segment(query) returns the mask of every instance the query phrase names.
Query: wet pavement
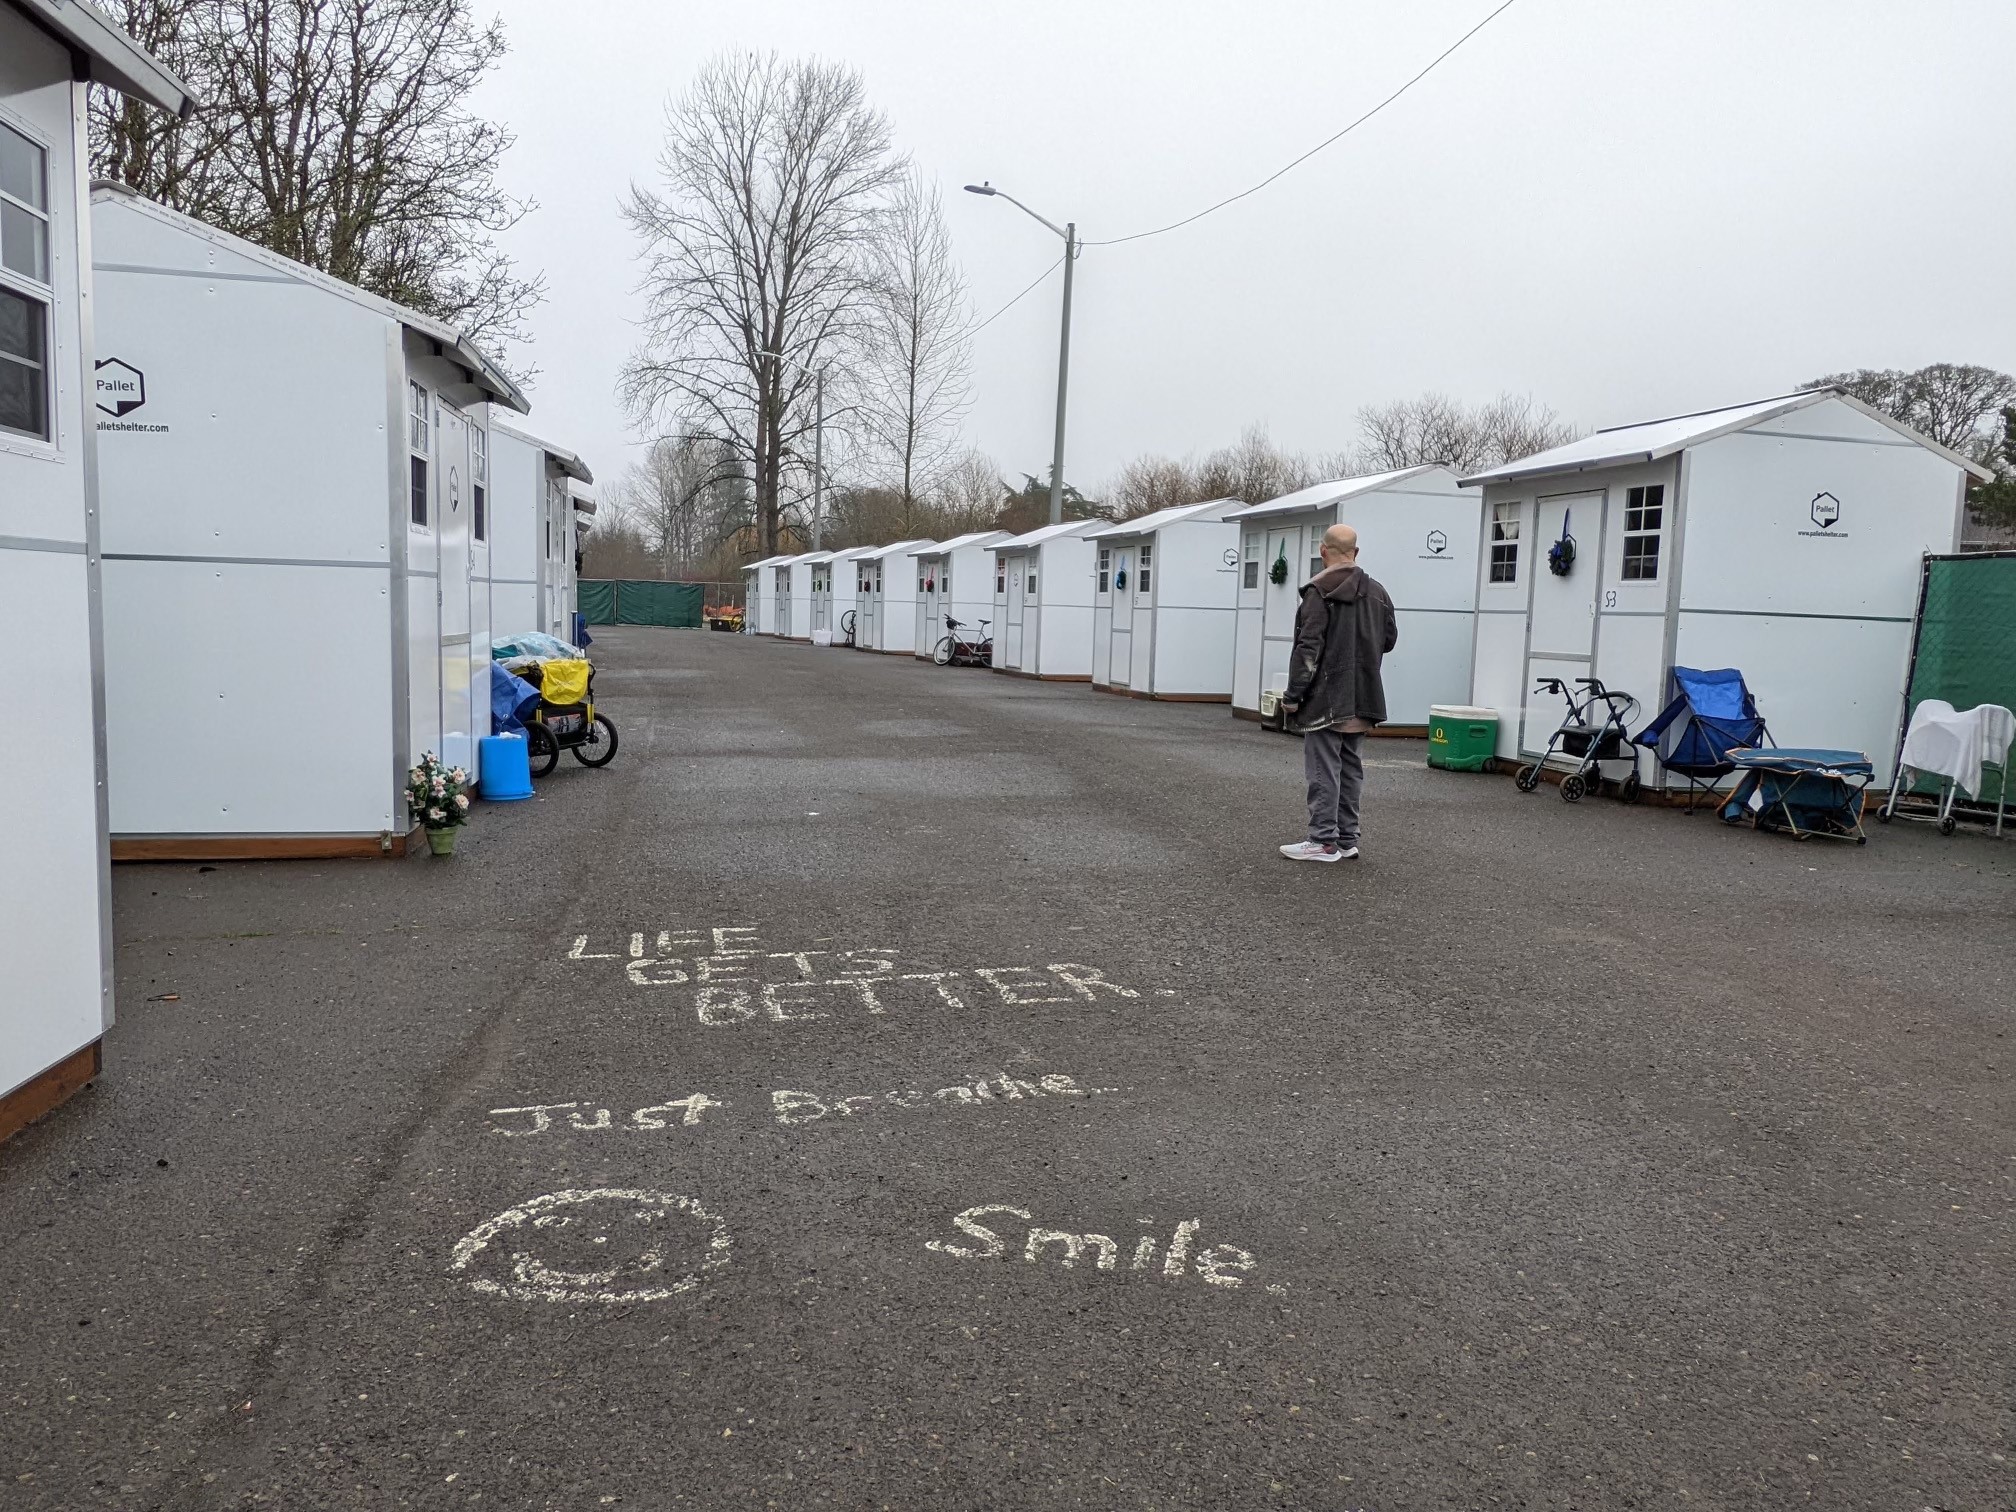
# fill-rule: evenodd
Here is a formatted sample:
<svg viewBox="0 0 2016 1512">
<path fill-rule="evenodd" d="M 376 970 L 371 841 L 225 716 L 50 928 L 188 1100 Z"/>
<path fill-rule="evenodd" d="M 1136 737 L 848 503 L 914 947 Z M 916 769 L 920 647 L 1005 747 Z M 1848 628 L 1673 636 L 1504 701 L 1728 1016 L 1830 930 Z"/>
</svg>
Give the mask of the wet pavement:
<svg viewBox="0 0 2016 1512">
<path fill-rule="evenodd" d="M 2001 1508 L 2011 1505 L 2009 939 L 2016 846 L 1900 825 L 1859 848 L 1763 837 L 1676 812 L 1516 793 L 1507 779 L 1429 772 L 1418 741 L 1373 743 L 1361 862 L 1294 867 L 1273 848 L 1300 835 L 1300 751 L 1224 711 L 728 635 L 612 628 L 598 638 L 598 694 L 623 736 L 609 769 L 564 764 L 529 803 L 481 808 L 453 860 L 118 868 L 118 1015 L 99 1084 L 0 1150 L 0 1508 L 93 1508 L 1378 1508 Z"/>
</svg>

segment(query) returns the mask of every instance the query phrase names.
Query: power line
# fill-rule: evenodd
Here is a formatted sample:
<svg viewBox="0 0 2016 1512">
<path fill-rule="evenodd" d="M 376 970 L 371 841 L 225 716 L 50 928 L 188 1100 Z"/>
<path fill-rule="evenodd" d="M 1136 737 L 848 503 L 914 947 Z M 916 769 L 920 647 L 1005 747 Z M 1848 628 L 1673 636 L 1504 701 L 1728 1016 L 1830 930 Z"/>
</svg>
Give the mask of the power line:
<svg viewBox="0 0 2016 1512">
<path fill-rule="evenodd" d="M 1164 234 L 1197 221 L 1224 207 L 1258 192 L 1371 119 L 1403 95 L 1486 26 L 1511 7 L 1517 0 L 1504 0 L 1501 4 L 1391 94 L 1340 130 L 1256 184 L 1180 220 L 1155 229 L 1120 237 L 1080 243 L 1086 246 L 1109 246 Z"/>
<path fill-rule="evenodd" d="M 1061 257 L 1053 263 L 1006 303 L 985 319 L 969 329 L 967 335 L 975 334 L 998 318 L 1044 281 L 1065 260 Z"/>
</svg>

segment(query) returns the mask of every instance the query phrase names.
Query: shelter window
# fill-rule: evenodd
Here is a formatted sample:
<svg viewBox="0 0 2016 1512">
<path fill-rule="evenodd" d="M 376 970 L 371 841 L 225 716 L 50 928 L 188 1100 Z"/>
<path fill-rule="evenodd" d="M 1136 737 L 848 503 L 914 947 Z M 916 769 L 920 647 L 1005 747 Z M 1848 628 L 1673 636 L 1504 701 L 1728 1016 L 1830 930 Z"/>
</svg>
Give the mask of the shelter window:
<svg viewBox="0 0 2016 1512">
<path fill-rule="evenodd" d="M 1323 558 L 1319 555 L 1310 558 L 1308 578 L 1312 580 L 1324 570 Z"/>
<path fill-rule="evenodd" d="M 417 382 L 409 382 L 409 447 L 414 452 L 426 456 L 430 451 L 430 426 L 427 391 Z"/>
<path fill-rule="evenodd" d="M 940 593 L 949 595 L 952 590 L 952 563 L 949 557 L 940 570 L 938 588 Z"/>
<path fill-rule="evenodd" d="M 1026 591 L 1029 595 L 1035 595 L 1037 591 L 1037 577 L 1035 573 L 1030 573 L 1027 578 Z"/>
<path fill-rule="evenodd" d="M 1097 590 L 1101 595 L 1110 592 L 1110 548 L 1102 547 L 1098 549 L 1097 564 Z"/>
<path fill-rule="evenodd" d="M 42 146 L 0 122 L 0 431 L 46 441 L 52 438 L 49 399 L 49 335 L 50 285 L 46 154 Z"/>
<path fill-rule="evenodd" d="M 21 277 L 46 286 L 51 282 L 49 266 L 49 214 L 47 196 L 47 158 L 41 146 L 10 126 L 0 122 L 0 265 Z"/>
<path fill-rule="evenodd" d="M 1663 484 L 1627 489 L 1623 544 L 1622 577 L 1626 580 L 1648 581 L 1657 579 L 1663 519 Z"/>
<path fill-rule="evenodd" d="M 1492 505 L 1489 572 L 1489 582 L 1494 583 L 1516 583 L 1522 504 L 1515 502 L 1497 502 Z"/>
<path fill-rule="evenodd" d="M 481 429 L 471 428 L 470 433 L 472 457 L 472 533 L 475 541 L 483 543 L 487 538 L 487 435 Z"/>
<path fill-rule="evenodd" d="M 1005 589 L 1006 577 L 1005 569 L 997 569 L 996 594 L 1005 594 Z"/>
<path fill-rule="evenodd" d="M 410 517 L 412 525 L 425 528 L 428 523 L 428 459 L 418 455 L 409 457 L 410 479 Z"/>
<path fill-rule="evenodd" d="M 1137 586 L 1138 591 L 1145 593 L 1149 590 L 1151 583 L 1152 555 L 1152 544 L 1144 542 L 1140 552 L 1139 572 Z"/>
</svg>

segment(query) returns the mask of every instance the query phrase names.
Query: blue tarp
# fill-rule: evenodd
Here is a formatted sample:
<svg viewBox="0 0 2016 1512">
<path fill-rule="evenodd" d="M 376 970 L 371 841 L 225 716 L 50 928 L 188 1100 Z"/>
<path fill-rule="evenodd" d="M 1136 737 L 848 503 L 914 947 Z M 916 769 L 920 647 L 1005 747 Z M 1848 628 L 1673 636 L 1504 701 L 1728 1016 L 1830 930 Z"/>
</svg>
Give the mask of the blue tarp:
<svg viewBox="0 0 2016 1512">
<path fill-rule="evenodd" d="M 524 730 L 523 716 L 539 705 L 540 691 L 531 684 L 507 671 L 495 660 L 490 665 L 490 679 L 493 734 L 518 733 Z"/>
</svg>

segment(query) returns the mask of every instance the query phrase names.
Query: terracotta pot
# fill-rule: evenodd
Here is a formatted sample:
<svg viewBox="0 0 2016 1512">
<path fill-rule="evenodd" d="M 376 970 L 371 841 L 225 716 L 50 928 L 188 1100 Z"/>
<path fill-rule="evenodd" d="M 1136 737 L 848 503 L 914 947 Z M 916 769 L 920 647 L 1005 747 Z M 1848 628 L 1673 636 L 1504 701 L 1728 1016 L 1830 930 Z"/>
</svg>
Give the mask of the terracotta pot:
<svg viewBox="0 0 2016 1512">
<path fill-rule="evenodd" d="M 428 827 L 425 831 L 431 854 L 435 856 L 449 856 L 454 854 L 456 839 L 460 827 L 451 826 L 438 828 Z"/>
</svg>

